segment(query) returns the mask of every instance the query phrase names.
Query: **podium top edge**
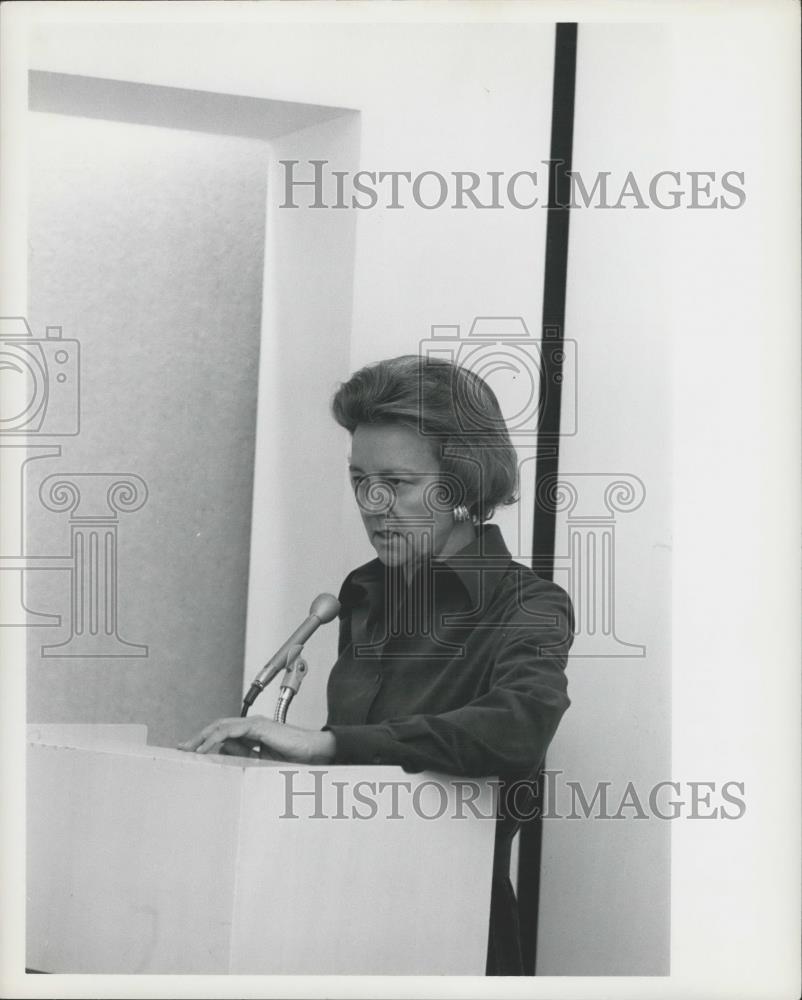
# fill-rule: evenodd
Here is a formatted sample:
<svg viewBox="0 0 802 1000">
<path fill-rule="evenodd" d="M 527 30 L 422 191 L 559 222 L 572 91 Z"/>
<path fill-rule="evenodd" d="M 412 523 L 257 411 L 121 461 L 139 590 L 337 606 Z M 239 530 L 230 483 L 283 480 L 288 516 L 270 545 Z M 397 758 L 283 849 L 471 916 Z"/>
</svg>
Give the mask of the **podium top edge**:
<svg viewBox="0 0 802 1000">
<path fill-rule="evenodd" d="M 360 778 L 375 781 L 408 781 L 414 786 L 430 780 L 442 785 L 468 780 L 494 786 L 498 779 L 492 777 L 468 778 L 427 771 L 414 773 L 405 771 L 400 766 L 388 765 L 322 764 L 305 764 L 287 761 L 266 760 L 228 755 L 192 753 L 175 748 L 124 742 L 99 736 L 87 741 L 74 741 L 49 735 L 28 734 L 28 748 L 38 747 L 70 753 L 109 755 L 128 758 L 138 758 L 170 762 L 183 766 L 217 767 L 266 774 L 285 772 L 312 774 L 319 773 L 342 779 Z"/>
</svg>

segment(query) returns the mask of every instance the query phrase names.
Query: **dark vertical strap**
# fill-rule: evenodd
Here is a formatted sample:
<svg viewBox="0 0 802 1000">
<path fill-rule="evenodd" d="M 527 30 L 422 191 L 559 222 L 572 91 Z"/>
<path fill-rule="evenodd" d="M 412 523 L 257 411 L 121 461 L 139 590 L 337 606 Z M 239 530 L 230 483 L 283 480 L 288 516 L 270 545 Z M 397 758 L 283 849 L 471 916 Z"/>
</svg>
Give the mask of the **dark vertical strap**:
<svg viewBox="0 0 802 1000">
<path fill-rule="evenodd" d="M 561 392 L 569 225 L 570 185 L 574 113 L 577 23 L 561 23 L 556 26 L 549 185 L 542 331 L 541 408 L 537 450 L 532 566 L 542 576 L 553 580 L 556 512 L 542 487 L 547 478 L 556 476 L 558 469 Z M 524 975 L 535 975 L 542 837 L 542 820 L 537 818 L 521 825 L 517 891 L 518 895 Z M 543 779 L 538 781 L 538 805 L 542 807 Z"/>
</svg>

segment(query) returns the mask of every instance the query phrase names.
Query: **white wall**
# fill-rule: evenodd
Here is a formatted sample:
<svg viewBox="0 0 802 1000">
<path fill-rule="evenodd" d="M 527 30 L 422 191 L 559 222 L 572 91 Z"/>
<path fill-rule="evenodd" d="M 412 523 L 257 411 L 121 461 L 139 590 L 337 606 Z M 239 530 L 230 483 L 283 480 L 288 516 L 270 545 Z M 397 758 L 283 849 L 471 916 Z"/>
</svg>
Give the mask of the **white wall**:
<svg viewBox="0 0 802 1000">
<path fill-rule="evenodd" d="M 620 640 L 646 647 L 644 656 L 616 655 L 616 648 L 588 638 L 585 645 L 599 655 L 572 656 L 569 675 L 572 703 L 548 752 L 548 767 L 562 772 L 558 810 L 570 814 L 571 802 L 565 781 L 579 781 L 589 800 L 598 782 L 610 781 L 610 812 L 615 813 L 629 780 L 646 803 L 652 784 L 671 778 L 670 736 L 671 632 L 670 603 L 672 526 L 671 400 L 670 281 L 665 248 L 671 213 L 654 210 L 577 209 L 571 212 L 565 335 L 577 341 L 578 434 L 562 439 L 559 475 L 577 486 L 579 497 L 574 515 L 611 516 L 615 523 L 614 628 Z M 670 822 L 636 819 L 631 808 L 624 819 L 544 819 L 541 893 L 545 917 L 539 924 L 538 973 L 592 975 L 668 973 Z M 669 121 L 670 47 L 665 27 L 581 25 L 578 34 L 573 166 L 587 181 L 602 169 L 611 171 L 611 192 L 620 186 L 628 170 L 647 178 L 667 166 Z M 608 511 L 602 499 L 605 485 L 628 478 L 634 489 L 645 489 L 643 504 L 629 512 Z M 566 553 L 569 512 L 558 516 L 558 554 Z M 589 597 L 584 593 L 575 598 L 584 607 Z"/>
</svg>

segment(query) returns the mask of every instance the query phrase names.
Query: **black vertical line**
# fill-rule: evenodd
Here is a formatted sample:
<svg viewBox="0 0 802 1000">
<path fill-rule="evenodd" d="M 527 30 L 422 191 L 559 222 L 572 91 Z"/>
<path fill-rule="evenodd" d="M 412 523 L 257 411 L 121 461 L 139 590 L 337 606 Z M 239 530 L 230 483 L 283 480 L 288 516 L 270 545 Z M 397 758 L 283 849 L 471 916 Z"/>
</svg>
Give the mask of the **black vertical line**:
<svg viewBox="0 0 802 1000">
<path fill-rule="evenodd" d="M 554 568 L 556 509 L 549 499 L 547 485 L 555 480 L 558 470 L 560 417 L 569 226 L 570 182 L 573 136 L 576 65 L 577 23 L 561 23 L 556 25 L 550 161 L 542 329 L 541 406 L 537 445 L 532 566 L 542 576 L 553 580 Z M 517 885 L 524 975 L 535 975 L 542 843 L 542 819 L 536 818 L 521 826 Z M 538 818 L 543 806 L 542 774 L 538 784 Z"/>
</svg>

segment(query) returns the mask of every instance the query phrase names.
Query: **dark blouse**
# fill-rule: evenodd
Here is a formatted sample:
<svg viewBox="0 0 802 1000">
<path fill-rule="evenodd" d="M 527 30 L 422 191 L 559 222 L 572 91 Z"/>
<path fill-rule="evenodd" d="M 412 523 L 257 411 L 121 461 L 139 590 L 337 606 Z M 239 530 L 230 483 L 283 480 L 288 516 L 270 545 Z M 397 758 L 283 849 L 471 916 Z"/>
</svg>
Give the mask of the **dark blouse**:
<svg viewBox="0 0 802 1000">
<path fill-rule="evenodd" d="M 496 525 L 479 527 L 475 541 L 454 555 L 425 564 L 408 588 L 401 573 L 375 559 L 351 572 L 342 585 L 338 659 L 329 676 L 327 726 L 336 738 L 336 763 L 398 765 L 411 772 L 428 770 L 462 776 L 496 776 L 502 780 L 500 803 L 510 782 L 535 775 L 561 717 L 569 705 L 564 668 L 573 637 L 574 619 L 570 600 L 563 589 L 513 560 Z M 521 973 L 516 902 L 509 880 L 510 843 L 519 824 L 502 807 L 497 829 L 487 973 L 512 975 Z"/>
</svg>

